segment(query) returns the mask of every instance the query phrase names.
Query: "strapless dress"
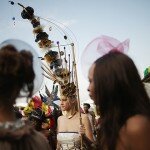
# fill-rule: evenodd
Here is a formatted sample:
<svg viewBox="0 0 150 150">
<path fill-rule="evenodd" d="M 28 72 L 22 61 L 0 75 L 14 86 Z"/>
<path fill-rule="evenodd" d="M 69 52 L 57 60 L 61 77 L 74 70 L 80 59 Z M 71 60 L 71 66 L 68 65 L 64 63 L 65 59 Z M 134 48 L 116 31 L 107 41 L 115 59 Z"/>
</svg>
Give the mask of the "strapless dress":
<svg viewBox="0 0 150 150">
<path fill-rule="evenodd" d="M 59 132 L 57 135 L 58 150 L 80 150 L 80 146 L 81 146 L 80 142 L 81 142 L 79 133 L 77 132 Z"/>
</svg>

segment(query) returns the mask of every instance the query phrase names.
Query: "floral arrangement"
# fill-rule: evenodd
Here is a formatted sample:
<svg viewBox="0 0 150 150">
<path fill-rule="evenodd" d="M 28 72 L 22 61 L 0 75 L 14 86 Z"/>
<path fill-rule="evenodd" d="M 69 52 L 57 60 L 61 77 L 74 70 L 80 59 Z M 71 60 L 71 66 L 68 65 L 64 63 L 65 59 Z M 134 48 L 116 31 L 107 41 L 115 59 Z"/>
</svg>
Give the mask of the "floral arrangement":
<svg viewBox="0 0 150 150">
<path fill-rule="evenodd" d="M 35 120 L 41 122 L 41 124 L 45 124 L 46 129 L 52 129 L 54 126 L 54 116 L 53 118 L 51 107 L 44 102 L 42 101 L 41 97 L 37 96 L 33 96 L 29 101 L 27 106 L 25 107 L 23 111 L 25 115 L 25 116 L 29 118 L 29 120 L 33 120 L 31 121 Z M 42 129 L 42 126 L 41 127 Z"/>
</svg>

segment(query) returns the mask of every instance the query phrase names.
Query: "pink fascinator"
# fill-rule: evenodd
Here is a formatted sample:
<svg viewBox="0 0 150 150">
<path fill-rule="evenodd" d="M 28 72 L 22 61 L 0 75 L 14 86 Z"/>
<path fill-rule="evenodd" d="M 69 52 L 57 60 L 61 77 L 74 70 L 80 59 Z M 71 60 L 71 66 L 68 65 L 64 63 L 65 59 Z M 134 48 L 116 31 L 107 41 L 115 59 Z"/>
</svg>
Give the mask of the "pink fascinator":
<svg viewBox="0 0 150 150">
<path fill-rule="evenodd" d="M 125 40 L 126 41 L 121 42 L 114 38 L 107 36 L 103 35 L 101 36 L 96 38 L 89 43 L 84 50 L 81 56 L 81 68 L 84 76 L 87 78 L 88 72 L 88 71 L 90 67 L 93 63 L 94 61 L 100 57 L 101 57 L 106 54 L 112 50 L 116 50 L 121 52 L 123 53 L 127 53 L 127 52 L 129 48 L 129 39 Z"/>
</svg>

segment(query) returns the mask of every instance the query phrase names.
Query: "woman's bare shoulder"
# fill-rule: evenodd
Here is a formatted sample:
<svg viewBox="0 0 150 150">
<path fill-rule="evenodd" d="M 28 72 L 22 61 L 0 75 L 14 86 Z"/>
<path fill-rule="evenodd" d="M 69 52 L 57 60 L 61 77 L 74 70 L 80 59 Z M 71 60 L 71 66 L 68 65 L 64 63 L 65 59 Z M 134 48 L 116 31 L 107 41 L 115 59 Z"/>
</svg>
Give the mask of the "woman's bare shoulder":
<svg viewBox="0 0 150 150">
<path fill-rule="evenodd" d="M 125 124 L 120 132 L 120 135 L 123 140 L 126 144 L 126 146 L 130 147 L 131 150 L 149 150 L 150 148 L 150 141 L 149 143 L 150 135 L 150 119 L 148 117 L 141 115 L 136 115 L 132 117 L 127 120 L 126 124 Z"/>
<path fill-rule="evenodd" d="M 63 115 L 62 115 L 58 117 L 58 121 L 62 120 L 66 117 Z"/>
<path fill-rule="evenodd" d="M 150 121 L 148 117 L 141 115 L 136 115 L 134 116 L 129 118 L 126 123 L 121 129 L 120 132 L 120 136 L 121 142 L 118 141 L 118 146 L 122 145 L 122 142 L 125 147 L 130 147 L 131 150 L 149 150 L 150 148 L 150 141 L 149 143 L 150 135 Z"/>
<path fill-rule="evenodd" d="M 139 132 L 144 132 L 146 130 L 150 130 L 150 119 L 145 116 L 141 115 L 136 115 L 132 117 L 127 120 L 126 126 L 126 130 L 128 133 L 129 134 L 137 134 Z"/>
</svg>

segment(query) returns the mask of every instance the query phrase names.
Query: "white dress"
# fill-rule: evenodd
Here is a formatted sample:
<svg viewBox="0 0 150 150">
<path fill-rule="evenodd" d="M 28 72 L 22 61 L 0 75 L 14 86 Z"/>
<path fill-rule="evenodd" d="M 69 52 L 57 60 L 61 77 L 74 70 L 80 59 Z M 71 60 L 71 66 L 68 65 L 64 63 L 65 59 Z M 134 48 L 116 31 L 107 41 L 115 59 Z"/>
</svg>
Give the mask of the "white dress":
<svg viewBox="0 0 150 150">
<path fill-rule="evenodd" d="M 56 149 L 61 150 L 80 150 L 80 136 L 78 132 L 59 132 L 57 135 L 58 148 Z"/>
</svg>

